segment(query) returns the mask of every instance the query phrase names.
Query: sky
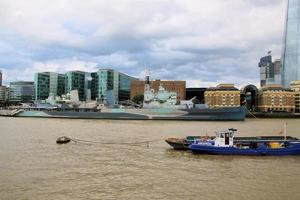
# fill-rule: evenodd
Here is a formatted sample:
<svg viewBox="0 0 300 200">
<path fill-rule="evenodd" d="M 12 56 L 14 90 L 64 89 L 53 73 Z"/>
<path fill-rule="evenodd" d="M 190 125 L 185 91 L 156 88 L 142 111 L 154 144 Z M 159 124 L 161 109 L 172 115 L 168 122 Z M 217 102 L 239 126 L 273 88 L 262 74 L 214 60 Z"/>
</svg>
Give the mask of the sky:
<svg viewBox="0 0 300 200">
<path fill-rule="evenodd" d="M 284 24 L 287 0 L 162 0 L 84 0 L 0 0 L 0 69 L 3 73 L 4 85 L 12 81 L 33 81 L 34 73 L 45 71 L 64 72 L 72 70 L 80 70 L 91 72 L 103 68 L 111 68 L 142 79 L 146 67 L 150 70 L 151 79 L 174 80 L 187 80 L 187 87 L 200 87 L 215 86 L 219 83 L 233 83 L 239 87 L 249 84 L 259 84 L 259 70 L 258 65 L 259 59 L 271 50 L 274 59 L 280 58 L 283 38 Z"/>
</svg>

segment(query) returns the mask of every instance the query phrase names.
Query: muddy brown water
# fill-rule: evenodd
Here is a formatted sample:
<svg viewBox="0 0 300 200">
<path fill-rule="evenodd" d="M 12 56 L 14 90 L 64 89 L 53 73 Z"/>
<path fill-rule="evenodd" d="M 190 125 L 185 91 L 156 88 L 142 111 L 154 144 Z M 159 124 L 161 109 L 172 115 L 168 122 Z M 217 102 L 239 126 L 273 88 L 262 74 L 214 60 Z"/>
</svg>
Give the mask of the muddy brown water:
<svg viewBox="0 0 300 200">
<path fill-rule="evenodd" d="M 222 199 L 300 199 L 300 156 L 271 157 L 228 156 L 194 155 L 186 151 L 174 151 L 163 140 L 169 137 L 205 134 L 213 135 L 215 130 L 220 130 L 233 127 L 239 129 L 239 136 L 266 135 L 278 135 L 284 121 L 288 121 L 288 131 L 291 136 L 300 137 L 300 119 L 281 120 L 277 119 L 253 119 L 242 122 L 197 122 L 175 121 L 133 121 L 50 119 L 28 118 L 10 118 L 0 117 L 0 199 L 52 199 L 86 199 Z M 71 142 L 60 146 L 55 142 L 57 138 L 64 135 L 73 138 L 102 142 L 111 142 L 115 143 L 144 141 L 152 140 L 148 148 L 146 144 L 136 145 L 128 145 L 114 144 L 106 145 L 99 143 L 84 144 Z"/>
</svg>

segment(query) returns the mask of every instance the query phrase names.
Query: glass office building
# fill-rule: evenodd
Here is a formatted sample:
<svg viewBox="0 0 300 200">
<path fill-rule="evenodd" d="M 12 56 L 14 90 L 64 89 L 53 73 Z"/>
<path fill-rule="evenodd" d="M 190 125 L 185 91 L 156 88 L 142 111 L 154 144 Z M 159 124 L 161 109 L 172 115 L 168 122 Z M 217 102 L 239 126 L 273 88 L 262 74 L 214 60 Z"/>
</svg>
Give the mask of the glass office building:
<svg viewBox="0 0 300 200">
<path fill-rule="evenodd" d="M 131 83 L 132 81 L 137 80 L 139 80 L 135 78 L 122 73 L 119 73 L 119 82 L 118 97 L 118 101 L 130 100 Z"/>
<path fill-rule="evenodd" d="M 98 83 L 96 83 L 97 85 L 98 90 L 96 92 L 96 96 L 99 101 L 107 101 L 111 104 L 114 104 L 115 99 L 113 94 L 114 84 L 114 70 L 108 69 L 101 69 L 97 71 Z"/>
<path fill-rule="evenodd" d="M 278 59 L 273 62 L 272 60 L 272 56 L 271 55 L 267 55 L 269 56 L 262 57 L 258 65 L 260 69 L 260 86 L 262 87 L 266 85 L 273 84 L 281 84 L 281 61 L 282 60 Z"/>
<path fill-rule="evenodd" d="M 268 80 L 273 77 L 274 77 L 274 72 L 272 60 L 272 56 L 271 55 L 267 55 L 269 56 L 262 57 L 258 65 L 260 69 L 260 86 L 262 87 L 266 85 Z"/>
<path fill-rule="evenodd" d="M 40 100 L 44 100 L 48 98 L 49 96 L 49 75 L 46 71 L 45 73 L 35 73 L 34 77 L 35 93 L 35 99 L 36 101 Z"/>
<path fill-rule="evenodd" d="M 10 102 L 21 103 L 28 103 L 33 102 L 34 98 L 34 82 L 31 82 L 20 81 L 16 82 L 12 82 L 10 83 L 9 92 L 9 100 Z"/>
<path fill-rule="evenodd" d="M 130 99 L 130 93 L 131 81 L 134 80 L 138 80 L 135 78 L 119 72 L 112 69 L 99 69 L 97 72 L 91 73 L 91 80 L 92 78 L 91 87 L 91 96 L 93 100 L 97 100 L 100 101 L 105 102 L 110 105 L 118 104 L 121 101 Z"/>
<path fill-rule="evenodd" d="M 285 32 L 284 36 L 284 40 L 282 60 L 282 83 L 285 87 L 289 87 L 291 81 L 300 80 L 300 0 L 289 0 L 288 3 L 286 22 Z"/>
<path fill-rule="evenodd" d="M 73 90 L 77 90 L 78 92 L 79 100 L 83 101 L 84 100 L 85 100 L 84 92 L 85 86 L 85 72 L 79 71 L 71 71 L 66 73 L 66 80 L 67 92 L 69 93 Z"/>
<path fill-rule="evenodd" d="M 40 73 L 36 73 L 34 77 L 35 93 L 35 100 L 43 100 L 47 99 L 50 95 L 51 94 L 56 96 L 60 96 L 66 93 L 65 87 L 66 77 L 64 74 L 60 74 L 53 72 L 42 72 Z"/>
<path fill-rule="evenodd" d="M 52 94 L 59 96 L 69 93 L 70 94 L 72 90 L 78 90 L 78 97 L 80 101 L 85 101 L 96 100 L 101 102 L 105 102 L 111 105 L 117 104 L 119 101 L 126 100 L 130 99 L 130 91 L 131 81 L 137 79 L 127 75 L 119 72 L 112 69 L 100 69 L 96 72 L 91 73 L 80 71 L 70 71 L 65 74 L 60 74 L 52 72 L 44 72 L 35 74 L 34 82 L 36 90 L 35 93 L 35 100 L 44 100 L 48 98 Z"/>
<path fill-rule="evenodd" d="M 99 83 L 98 85 L 99 81 L 99 77 L 97 72 L 92 72 L 91 75 L 91 100 L 97 100 L 98 98 L 98 91 Z"/>
</svg>

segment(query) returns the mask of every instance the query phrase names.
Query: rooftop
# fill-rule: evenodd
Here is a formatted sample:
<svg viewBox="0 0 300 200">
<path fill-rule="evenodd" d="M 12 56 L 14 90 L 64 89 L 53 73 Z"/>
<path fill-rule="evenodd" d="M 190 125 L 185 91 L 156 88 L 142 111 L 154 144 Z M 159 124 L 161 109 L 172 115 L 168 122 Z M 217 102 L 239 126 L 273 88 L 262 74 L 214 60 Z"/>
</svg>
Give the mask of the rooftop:
<svg viewBox="0 0 300 200">
<path fill-rule="evenodd" d="M 300 80 L 296 80 L 298 81 L 293 81 L 290 83 L 291 87 L 294 86 L 300 86 Z"/>
<path fill-rule="evenodd" d="M 234 88 L 234 84 L 227 84 L 221 83 L 223 84 L 220 84 L 215 87 L 211 87 L 206 90 L 209 91 L 219 91 L 217 90 L 224 91 L 238 91 L 238 90 L 235 86 Z"/>
</svg>

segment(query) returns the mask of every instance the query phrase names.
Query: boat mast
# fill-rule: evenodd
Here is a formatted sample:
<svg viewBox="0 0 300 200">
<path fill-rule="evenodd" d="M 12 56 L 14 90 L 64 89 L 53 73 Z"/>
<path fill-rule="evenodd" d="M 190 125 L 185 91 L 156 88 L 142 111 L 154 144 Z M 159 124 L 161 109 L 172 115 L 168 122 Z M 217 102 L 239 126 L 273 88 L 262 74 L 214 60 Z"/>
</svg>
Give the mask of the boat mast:
<svg viewBox="0 0 300 200">
<path fill-rule="evenodd" d="M 287 122 L 285 122 L 284 125 L 284 141 L 286 141 L 287 135 Z"/>
</svg>

